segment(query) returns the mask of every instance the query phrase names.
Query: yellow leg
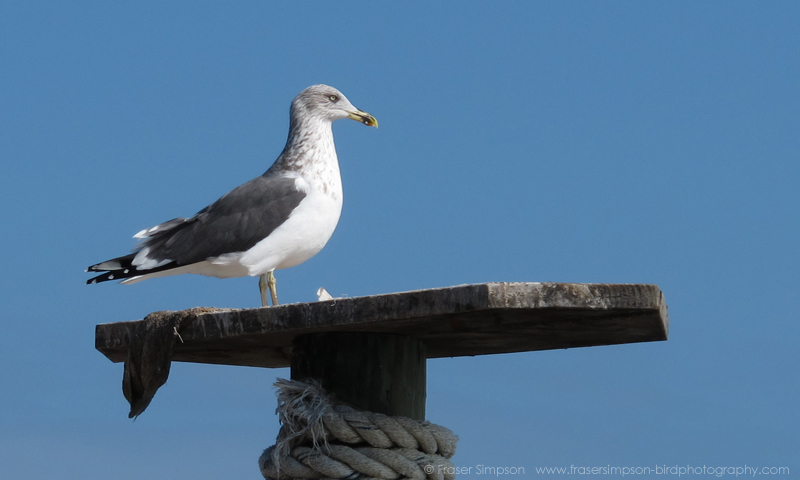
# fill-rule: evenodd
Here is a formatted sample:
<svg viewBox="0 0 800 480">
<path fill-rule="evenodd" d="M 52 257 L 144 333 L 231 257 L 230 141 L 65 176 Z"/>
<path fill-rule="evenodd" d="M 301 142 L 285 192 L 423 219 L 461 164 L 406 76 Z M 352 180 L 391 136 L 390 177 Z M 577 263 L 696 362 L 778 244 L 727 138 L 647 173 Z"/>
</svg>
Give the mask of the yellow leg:
<svg viewBox="0 0 800 480">
<path fill-rule="evenodd" d="M 272 305 L 274 306 L 278 305 L 277 288 L 276 284 L 277 284 L 273 271 L 267 272 L 267 287 L 269 290 L 271 295 Z"/>
<path fill-rule="evenodd" d="M 261 297 L 262 307 L 267 307 L 267 297 L 266 292 L 268 287 L 266 277 L 267 276 L 262 274 L 259 279 L 259 286 Z"/>
</svg>

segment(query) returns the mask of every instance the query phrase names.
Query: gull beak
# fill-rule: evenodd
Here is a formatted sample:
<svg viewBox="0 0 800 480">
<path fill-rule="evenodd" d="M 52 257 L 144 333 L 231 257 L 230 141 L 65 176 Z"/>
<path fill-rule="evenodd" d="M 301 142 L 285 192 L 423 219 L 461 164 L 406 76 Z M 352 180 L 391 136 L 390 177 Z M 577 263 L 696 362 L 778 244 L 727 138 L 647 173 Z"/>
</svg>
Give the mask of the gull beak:
<svg viewBox="0 0 800 480">
<path fill-rule="evenodd" d="M 374 116 L 365 112 L 358 110 L 348 112 L 348 118 L 355 120 L 369 126 L 378 128 L 378 122 Z"/>
</svg>

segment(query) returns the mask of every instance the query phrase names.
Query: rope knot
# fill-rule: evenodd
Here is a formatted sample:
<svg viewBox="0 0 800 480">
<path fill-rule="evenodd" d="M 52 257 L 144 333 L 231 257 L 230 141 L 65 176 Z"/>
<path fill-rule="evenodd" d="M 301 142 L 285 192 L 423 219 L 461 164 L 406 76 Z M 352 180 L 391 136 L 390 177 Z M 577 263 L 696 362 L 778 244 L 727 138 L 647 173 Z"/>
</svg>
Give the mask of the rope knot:
<svg viewBox="0 0 800 480">
<path fill-rule="evenodd" d="M 265 450 L 258 462 L 266 480 L 315 479 L 325 478 L 347 480 L 377 479 L 454 480 L 453 465 L 449 459 L 455 454 L 457 438 L 449 429 L 426 421 L 419 421 L 404 417 L 391 417 L 383 414 L 361 411 L 336 402 L 315 380 L 304 382 L 280 379 L 276 383 L 278 402 L 277 412 L 282 425 L 275 445 Z"/>
</svg>

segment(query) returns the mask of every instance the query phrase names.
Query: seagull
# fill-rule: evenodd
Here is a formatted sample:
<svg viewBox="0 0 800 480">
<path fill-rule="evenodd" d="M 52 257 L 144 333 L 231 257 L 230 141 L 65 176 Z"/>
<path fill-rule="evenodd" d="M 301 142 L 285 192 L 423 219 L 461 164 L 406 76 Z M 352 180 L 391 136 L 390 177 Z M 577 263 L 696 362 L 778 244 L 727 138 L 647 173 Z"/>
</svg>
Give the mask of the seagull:
<svg viewBox="0 0 800 480">
<path fill-rule="evenodd" d="M 325 85 L 314 85 L 302 91 L 291 103 L 289 136 L 284 149 L 272 166 L 262 175 L 234 189 L 190 218 L 176 218 L 139 232 L 133 237 L 140 240 L 132 253 L 90 266 L 87 272 L 105 272 L 85 282 L 91 284 L 120 279 L 122 284 L 131 284 L 147 279 L 189 273 L 224 278 L 258 276 L 262 305 L 267 307 L 267 290 L 274 306 L 278 304 L 274 271 L 295 266 L 311 258 L 323 248 L 333 234 L 340 217 L 343 195 L 339 166 L 332 131 L 332 121 L 348 118 L 373 127 L 379 126 L 375 117 L 356 108 L 338 89 Z"/>
</svg>

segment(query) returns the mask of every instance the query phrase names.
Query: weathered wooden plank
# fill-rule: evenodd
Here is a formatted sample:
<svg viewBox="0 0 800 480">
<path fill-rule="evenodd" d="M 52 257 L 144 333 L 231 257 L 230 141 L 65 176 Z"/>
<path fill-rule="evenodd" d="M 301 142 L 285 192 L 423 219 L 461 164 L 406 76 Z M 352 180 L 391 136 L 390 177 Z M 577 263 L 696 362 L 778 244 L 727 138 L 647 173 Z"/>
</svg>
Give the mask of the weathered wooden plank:
<svg viewBox="0 0 800 480">
<path fill-rule="evenodd" d="M 667 340 L 669 324 L 667 309 L 662 292 L 656 285 L 626 284 L 512 283 L 486 283 L 363 297 L 343 298 L 320 302 L 281 305 L 276 307 L 231 310 L 204 308 L 188 310 L 195 318 L 180 331 L 184 343 L 176 345 L 173 356 L 174 361 L 269 367 L 289 367 L 292 342 L 299 335 L 323 332 L 367 332 L 405 335 L 424 341 L 428 358 L 479 355 Z M 132 336 L 134 321 L 98 325 L 96 329 L 96 348 L 114 362 L 123 361 Z"/>
</svg>

